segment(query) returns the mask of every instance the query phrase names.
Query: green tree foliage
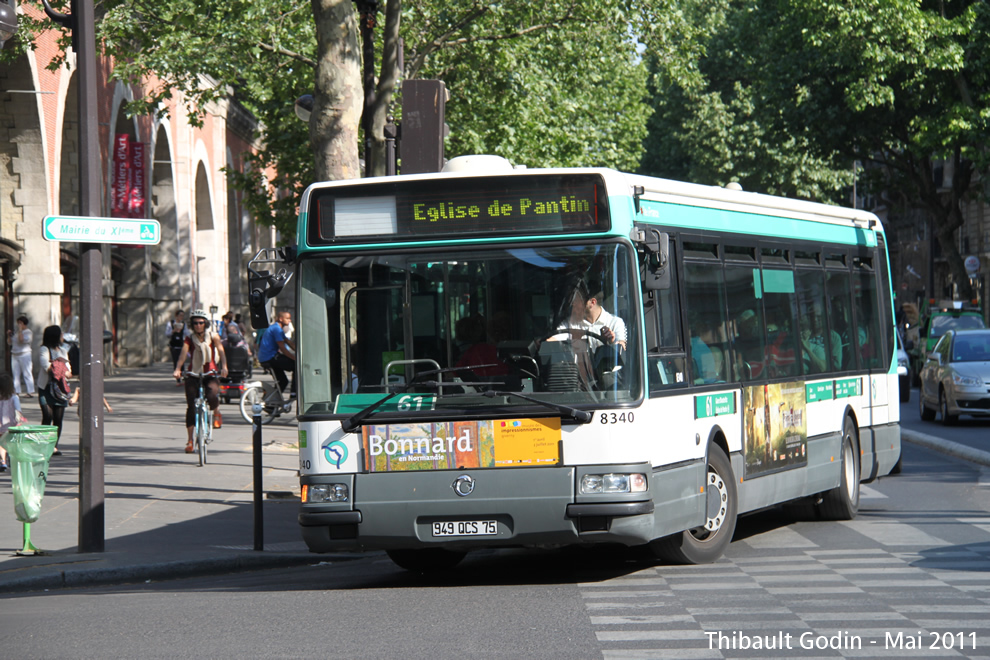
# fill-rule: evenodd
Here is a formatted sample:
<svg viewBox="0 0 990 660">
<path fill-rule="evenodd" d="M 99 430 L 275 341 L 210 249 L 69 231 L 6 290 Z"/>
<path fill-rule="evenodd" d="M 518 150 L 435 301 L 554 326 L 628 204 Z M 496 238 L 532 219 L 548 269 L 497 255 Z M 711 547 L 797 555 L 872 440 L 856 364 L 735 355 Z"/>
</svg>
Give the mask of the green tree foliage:
<svg viewBox="0 0 990 660">
<path fill-rule="evenodd" d="M 638 168 L 649 110 L 646 101 L 646 68 L 638 55 L 629 28 L 629 17 L 618 2 L 552 2 L 539 4 L 505 3 L 490 10 L 448 38 L 449 46 L 432 54 L 420 68 L 407 71 L 420 77 L 444 79 L 451 96 L 447 106 L 447 122 L 452 131 L 446 145 L 448 154 L 493 153 L 530 167 L 601 166 L 630 170 Z M 416 54 L 431 38 L 420 30 L 431 23 L 419 4 L 416 13 L 403 22 L 408 27 L 414 56 L 407 69 L 416 66 Z M 540 27 L 522 35 L 512 26 Z"/>
<path fill-rule="evenodd" d="M 468 153 L 495 153 L 529 166 L 596 165 L 635 169 L 638 165 L 648 112 L 645 65 L 637 55 L 624 0 L 549 0 L 540 4 L 518 0 L 490 3 L 473 0 L 429 0 L 401 5 L 399 0 L 382 0 L 378 7 L 369 101 L 363 107 L 373 114 L 370 160 L 373 172 L 382 174 L 383 128 L 388 111 L 401 120 L 400 99 L 392 96 L 396 79 L 435 78 L 444 80 L 451 93 L 445 118 L 452 131 L 446 147 L 448 157 Z M 149 92 L 127 106 L 130 113 L 162 112 L 163 102 L 181 90 L 194 123 L 208 106 L 231 95 L 256 115 L 263 129 L 247 172 L 230 172 L 232 185 L 244 191 L 246 203 L 259 221 L 276 225 L 286 237 L 294 233 L 299 195 L 312 180 L 357 177 L 357 158 L 364 145 L 357 130 L 362 98 L 358 3 L 337 0 L 103 0 L 98 29 L 105 52 L 116 59 L 112 76 L 127 82 L 156 80 Z M 316 92 L 316 105 L 309 127 L 295 119 L 291 105 L 300 95 Z M 404 69 L 398 71 L 397 42 L 400 35 L 404 44 Z M 43 20 L 36 29 L 55 29 Z M 264 178 L 274 168 L 275 180 Z"/>
<path fill-rule="evenodd" d="M 825 201 L 840 201 L 843 189 L 851 183 L 852 163 L 860 160 L 871 177 L 865 182 L 896 208 L 922 207 L 933 217 L 942 249 L 965 296 L 971 294 L 953 234 L 962 224 L 961 204 L 971 193 L 975 173 L 987 174 L 990 124 L 990 6 L 982 0 L 861 0 L 840 3 L 827 0 L 793 0 L 789 2 L 741 2 L 734 0 L 691 0 L 674 4 L 659 0 L 654 7 L 661 30 L 644 30 L 656 99 L 643 167 L 644 171 L 716 184 L 738 179 L 745 188 Z M 939 189 L 931 174 L 937 161 L 945 161 L 953 172 L 951 184 Z"/>
</svg>

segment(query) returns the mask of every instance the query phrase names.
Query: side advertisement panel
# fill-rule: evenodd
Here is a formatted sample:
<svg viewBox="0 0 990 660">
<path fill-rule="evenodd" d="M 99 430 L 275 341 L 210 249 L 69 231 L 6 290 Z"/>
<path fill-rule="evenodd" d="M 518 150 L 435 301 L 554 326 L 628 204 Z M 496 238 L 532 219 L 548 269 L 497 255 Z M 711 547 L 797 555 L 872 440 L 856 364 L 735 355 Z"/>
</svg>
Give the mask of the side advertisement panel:
<svg viewBox="0 0 990 660">
<path fill-rule="evenodd" d="M 807 465 L 807 438 L 806 393 L 804 384 L 798 381 L 743 387 L 744 453 L 745 459 L 744 478 L 751 478 L 778 471 Z"/>
</svg>

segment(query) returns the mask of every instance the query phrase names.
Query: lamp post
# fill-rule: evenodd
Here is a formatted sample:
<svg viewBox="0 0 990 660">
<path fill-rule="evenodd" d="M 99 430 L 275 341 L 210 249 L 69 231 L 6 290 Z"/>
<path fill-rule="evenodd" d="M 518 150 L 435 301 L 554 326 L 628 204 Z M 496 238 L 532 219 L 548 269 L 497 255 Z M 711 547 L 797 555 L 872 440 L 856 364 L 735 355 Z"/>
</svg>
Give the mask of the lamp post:
<svg viewBox="0 0 990 660">
<path fill-rule="evenodd" d="M 6 41 L 10 40 L 16 32 L 18 27 L 18 23 L 16 9 L 4 0 L 0 0 L 0 49 L 2 49 Z"/>
<path fill-rule="evenodd" d="M 79 509 L 79 552 L 103 552 L 105 544 L 105 496 L 103 410 L 103 348 L 102 251 L 99 243 L 80 243 L 80 380 L 86 396 L 82 398 L 80 416 Z M 82 216 L 97 217 L 101 215 L 102 190 L 97 98 L 98 94 L 94 4 L 93 0 L 74 0 L 71 5 L 72 13 L 67 15 L 55 11 L 47 0 L 42 0 L 46 14 L 54 21 L 72 31 L 73 47 L 77 55 L 77 78 L 79 118 L 79 139 L 80 211 Z"/>
</svg>

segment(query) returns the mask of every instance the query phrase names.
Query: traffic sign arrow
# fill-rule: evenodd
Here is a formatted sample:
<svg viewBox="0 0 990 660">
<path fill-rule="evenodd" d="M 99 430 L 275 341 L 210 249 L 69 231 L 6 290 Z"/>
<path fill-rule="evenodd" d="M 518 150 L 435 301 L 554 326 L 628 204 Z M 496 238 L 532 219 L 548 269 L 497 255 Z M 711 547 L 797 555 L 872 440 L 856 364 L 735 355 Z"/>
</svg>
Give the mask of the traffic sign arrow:
<svg viewBox="0 0 990 660">
<path fill-rule="evenodd" d="M 100 243 L 142 245 L 156 245 L 160 243 L 161 237 L 160 224 L 157 220 L 69 216 L 46 216 L 43 221 L 43 236 L 46 240 L 58 242 Z"/>
</svg>

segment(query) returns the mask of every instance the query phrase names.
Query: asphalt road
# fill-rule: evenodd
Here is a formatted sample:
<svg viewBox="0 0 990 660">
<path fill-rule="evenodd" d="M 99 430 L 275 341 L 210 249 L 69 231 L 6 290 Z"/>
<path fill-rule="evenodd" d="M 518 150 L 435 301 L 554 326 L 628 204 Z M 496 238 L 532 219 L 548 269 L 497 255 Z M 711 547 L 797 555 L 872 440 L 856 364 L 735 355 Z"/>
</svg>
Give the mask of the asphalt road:
<svg viewBox="0 0 990 660">
<path fill-rule="evenodd" d="M 909 444 L 905 446 L 903 473 L 863 487 L 859 517 L 846 523 L 794 519 L 778 509 L 742 519 L 726 556 L 712 566 L 674 566 L 658 564 L 637 549 L 502 550 L 473 553 L 457 570 L 438 576 L 420 576 L 397 569 L 382 553 L 342 563 L 314 563 L 305 567 L 108 588 L 27 594 L 0 599 L 0 647 L 5 657 L 113 658 L 176 657 L 473 658 L 972 657 L 990 657 L 990 477 L 984 468 Z M 768 645 L 772 638 L 790 647 L 752 651 L 755 640 Z"/>
<path fill-rule="evenodd" d="M 918 409 L 918 388 L 912 388 L 910 401 L 901 404 L 900 409 L 902 428 L 938 437 L 983 451 L 990 452 L 990 417 L 961 416 L 955 425 L 946 426 L 941 423 L 941 417 L 937 416 L 935 420 L 930 422 L 921 421 Z"/>
</svg>

